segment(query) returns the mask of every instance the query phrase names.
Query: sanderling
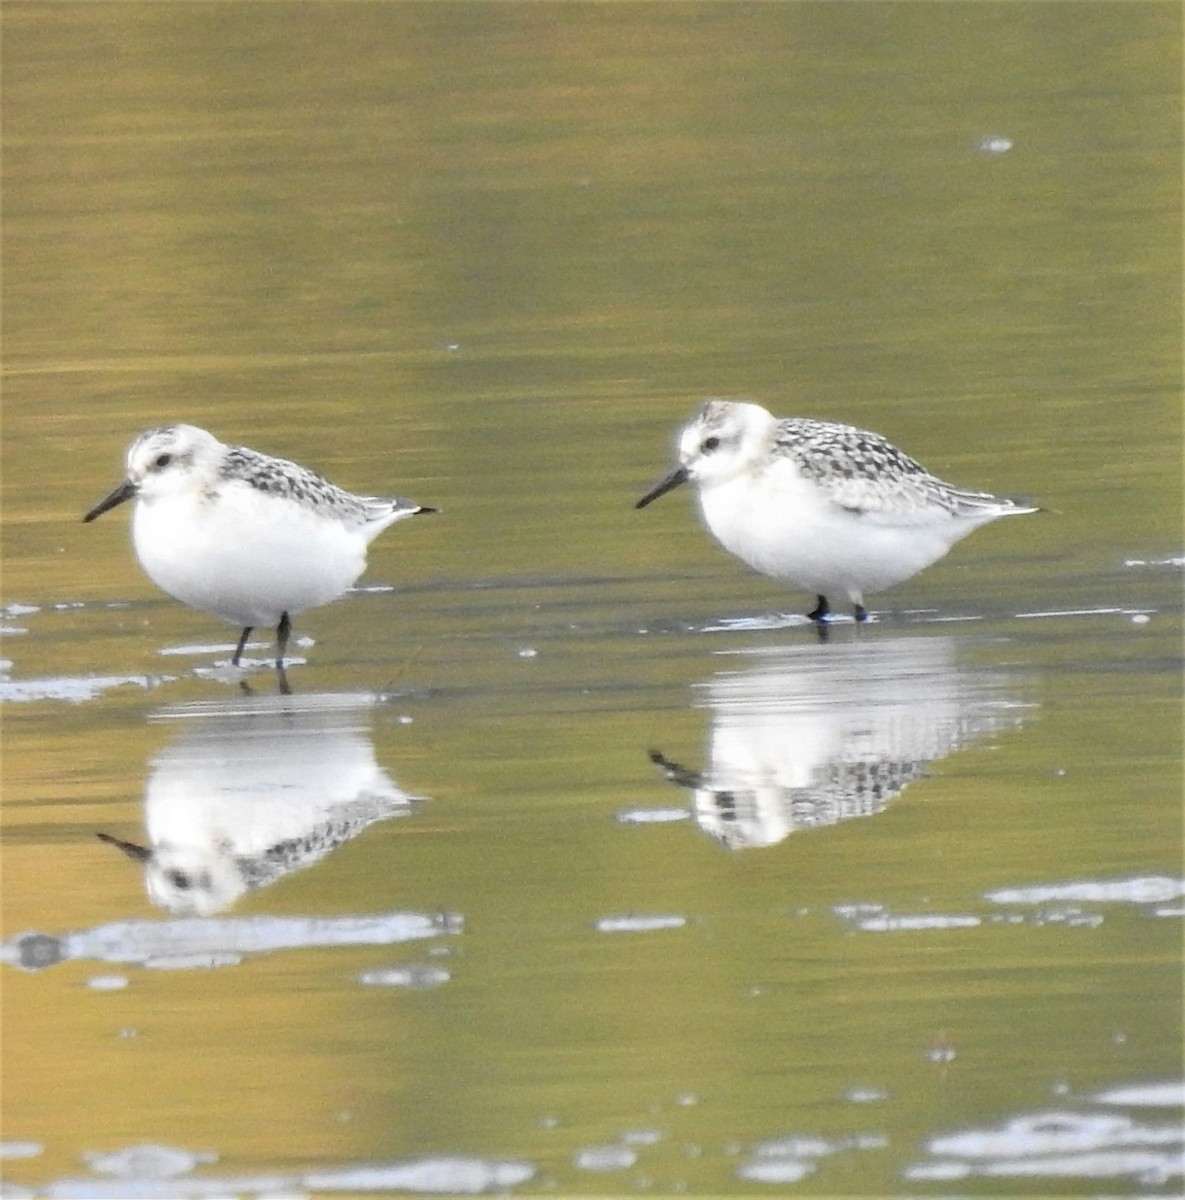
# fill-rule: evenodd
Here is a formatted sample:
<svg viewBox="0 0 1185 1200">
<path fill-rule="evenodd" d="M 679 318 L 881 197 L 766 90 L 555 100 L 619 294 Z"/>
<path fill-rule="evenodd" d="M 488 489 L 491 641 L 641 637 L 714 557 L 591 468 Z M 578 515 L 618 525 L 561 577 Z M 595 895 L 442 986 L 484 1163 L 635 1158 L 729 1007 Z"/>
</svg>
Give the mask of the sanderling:
<svg viewBox="0 0 1185 1200">
<path fill-rule="evenodd" d="M 336 599 L 351 586 L 365 568 L 367 546 L 384 528 L 405 517 L 437 511 L 405 499 L 354 495 L 293 462 L 221 443 L 208 432 L 184 423 L 144 431 L 128 447 L 125 480 L 83 517 L 86 523 L 128 499 L 137 499 L 131 530 L 140 566 L 161 589 L 182 602 L 243 628 L 231 664 L 238 665 L 253 627 L 275 625 L 278 643 L 277 666 L 282 668 L 293 615 Z"/>
<path fill-rule="evenodd" d="M 879 435 L 846 425 L 801 418 L 777 419 L 758 404 L 712 398 L 680 433 L 676 444 L 680 464 L 636 501 L 639 509 L 685 481 L 696 483 L 703 520 L 720 545 L 758 571 L 787 585 L 816 593 L 817 603 L 807 616 L 821 623 L 830 613 L 828 595 L 843 594 L 852 602 L 856 621 L 866 620 L 864 597 L 907 579 L 942 557 L 957 540 L 998 517 L 1038 511 L 1022 501 L 958 488 L 935 477 Z"/>
</svg>

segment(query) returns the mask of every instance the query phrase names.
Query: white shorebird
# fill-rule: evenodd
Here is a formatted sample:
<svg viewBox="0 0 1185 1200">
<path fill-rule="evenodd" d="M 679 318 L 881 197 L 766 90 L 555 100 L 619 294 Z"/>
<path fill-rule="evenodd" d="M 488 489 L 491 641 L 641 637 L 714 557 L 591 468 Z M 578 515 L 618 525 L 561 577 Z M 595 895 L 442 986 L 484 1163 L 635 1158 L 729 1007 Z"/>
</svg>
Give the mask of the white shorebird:
<svg viewBox="0 0 1185 1200">
<path fill-rule="evenodd" d="M 754 569 L 789 586 L 813 592 L 818 601 L 807 616 L 820 623 L 830 614 L 829 596 L 843 595 L 852 603 L 856 621 L 866 620 L 865 596 L 905 580 L 942 557 L 957 540 L 997 518 L 1039 511 L 1021 501 L 959 488 L 942 481 L 877 434 L 846 425 L 801 418 L 777 419 L 758 404 L 713 398 L 677 436 L 678 465 L 635 503 L 639 509 L 687 480 L 696 484 L 704 523 L 721 545 Z"/>
<path fill-rule="evenodd" d="M 128 499 L 137 500 L 131 527 L 135 551 L 143 569 L 160 588 L 181 602 L 237 625 L 243 629 L 231 663 L 237 667 L 253 627 L 276 626 L 278 667 L 282 668 L 293 615 L 336 599 L 352 585 L 365 568 L 368 543 L 388 526 L 406 517 L 437 511 L 405 499 L 355 496 L 298 464 L 241 447 L 226 446 L 205 430 L 184 423 L 147 430 L 134 440 L 126 453 L 126 479 L 82 518 L 86 523 Z"/>
</svg>

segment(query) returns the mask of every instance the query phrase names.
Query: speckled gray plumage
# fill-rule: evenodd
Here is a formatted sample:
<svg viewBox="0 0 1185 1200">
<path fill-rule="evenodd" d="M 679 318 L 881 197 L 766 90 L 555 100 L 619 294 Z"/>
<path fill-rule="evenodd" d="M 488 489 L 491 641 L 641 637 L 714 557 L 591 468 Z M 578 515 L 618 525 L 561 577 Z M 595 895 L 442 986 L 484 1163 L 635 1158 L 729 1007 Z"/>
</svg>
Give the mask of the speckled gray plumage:
<svg viewBox="0 0 1185 1200">
<path fill-rule="evenodd" d="M 406 798 L 395 799 L 380 795 L 367 797 L 342 806 L 333 818 L 318 823 L 300 835 L 281 840 L 252 856 L 241 855 L 236 858 L 236 864 L 246 886 L 253 889 L 267 885 L 289 873 L 312 865 L 377 821 L 408 814 L 412 807 Z"/>
<path fill-rule="evenodd" d="M 314 472 L 291 461 L 266 455 L 244 447 L 228 447 L 219 467 L 219 478 L 228 481 L 240 481 L 261 492 L 293 501 L 324 515 L 332 514 L 345 521 L 362 523 L 383 518 L 398 509 L 416 509 L 414 502 L 398 498 L 361 497 L 333 484 Z"/>
<path fill-rule="evenodd" d="M 782 418 L 776 423 L 772 449 L 774 455 L 791 459 L 802 475 L 828 493 L 834 502 L 854 513 L 942 509 L 954 516 L 969 515 L 986 509 L 997 510 L 1014 505 L 1012 500 L 992 494 L 958 488 L 934 476 L 919 463 L 878 434 L 849 425 L 806 418 Z M 699 416 L 706 429 L 726 426 L 729 419 L 730 401 L 708 400 Z"/>
<path fill-rule="evenodd" d="M 330 482 L 316 473 L 292 461 L 268 455 L 240 446 L 223 446 L 203 431 L 197 431 L 210 447 L 220 452 L 216 465 L 216 477 L 219 483 L 241 482 L 265 494 L 292 501 L 322 515 L 331 515 L 349 524 L 362 525 L 390 517 L 393 513 L 426 511 L 412 501 L 397 497 L 358 496 Z M 153 442 L 161 442 L 163 452 L 171 453 L 173 460 L 169 469 L 193 465 L 195 450 L 172 449 L 183 426 L 175 423 L 144 431 L 135 441 L 129 452 L 129 461 L 136 456 L 140 448 Z M 206 493 L 209 498 L 217 496 L 218 486 L 207 486 Z"/>
</svg>

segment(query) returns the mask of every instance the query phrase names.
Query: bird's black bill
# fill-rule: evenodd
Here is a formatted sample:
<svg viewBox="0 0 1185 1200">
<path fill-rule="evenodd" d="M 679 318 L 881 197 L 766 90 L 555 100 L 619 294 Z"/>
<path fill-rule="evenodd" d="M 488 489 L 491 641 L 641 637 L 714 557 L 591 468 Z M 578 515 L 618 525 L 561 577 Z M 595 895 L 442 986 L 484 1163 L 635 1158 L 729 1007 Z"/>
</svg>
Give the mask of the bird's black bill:
<svg viewBox="0 0 1185 1200">
<path fill-rule="evenodd" d="M 105 512 L 134 497 L 138 489 L 132 482 L 125 480 L 108 495 L 92 508 L 83 518 L 83 523 L 89 523 Z"/>
<path fill-rule="evenodd" d="M 689 473 L 686 467 L 679 466 L 660 480 L 635 503 L 635 508 L 640 509 L 646 506 L 656 499 L 689 480 Z"/>
<path fill-rule="evenodd" d="M 117 848 L 134 860 L 142 862 L 152 857 L 151 851 L 146 847 L 114 837 L 103 832 L 99 832 L 95 835 L 101 840 Z"/>
</svg>

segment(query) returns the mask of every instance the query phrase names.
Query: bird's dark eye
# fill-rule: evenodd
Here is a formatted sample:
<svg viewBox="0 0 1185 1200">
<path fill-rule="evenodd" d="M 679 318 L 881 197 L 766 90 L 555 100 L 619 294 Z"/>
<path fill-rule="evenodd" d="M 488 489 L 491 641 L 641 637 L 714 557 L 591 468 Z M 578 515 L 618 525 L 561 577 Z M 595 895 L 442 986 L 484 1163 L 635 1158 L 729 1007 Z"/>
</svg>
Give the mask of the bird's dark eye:
<svg viewBox="0 0 1185 1200">
<path fill-rule="evenodd" d="M 166 877 L 171 884 L 176 888 L 181 891 L 189 890 L 192 885 L 192 882 L 189 876 L 180 870 L 171 870 L 166 873 Z"/>
<path fill-rule="evenodd" d="M 701 449 L 706 453 L 711 453 L 720 447 L 720 438 L 714 435 L 707 438 L 702 442 Z"/>
<path fill-rule="evenodd" d="M 173 454 L 166 452 L 158 455 L 153 464 L 156 469 L 163 469 L 170 465 L 173 460 Z"/>
</svg>

